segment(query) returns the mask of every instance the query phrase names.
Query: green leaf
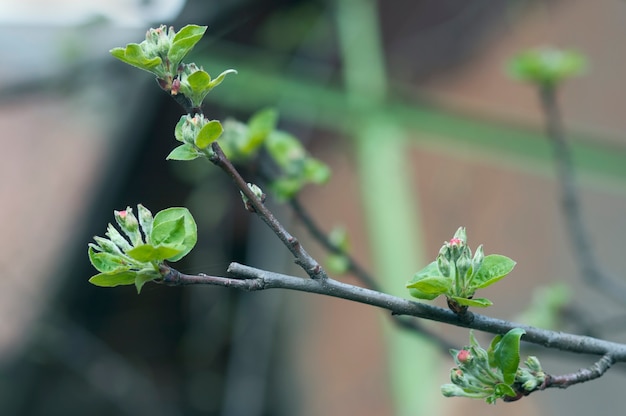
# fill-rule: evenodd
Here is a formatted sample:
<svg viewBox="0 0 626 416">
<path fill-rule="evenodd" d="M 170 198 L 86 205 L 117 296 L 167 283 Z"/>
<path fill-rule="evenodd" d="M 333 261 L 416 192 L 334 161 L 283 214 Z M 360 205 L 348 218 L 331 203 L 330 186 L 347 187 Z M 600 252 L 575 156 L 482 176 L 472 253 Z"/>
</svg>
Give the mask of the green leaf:
<svg viewBox="0 0 626 416">
<path fill-rule="evenodd" d="M 144 263 L 156 261 L 161 261 L 175 256 L 181 252 L 181 250 L 175 247 L 162 245 L 155 247 L 149 244 L 145 244 L 136 247 L 127 252 L 127 255 L 136 260 Z"/>
<path fill-rule="evenodd" d="M 213 142 L 217 140 L 222 133 L 223 129 L 221 123 L 216 120 L 212 120 L 202 127 L 202 128 L 196 137 L 195 143 L 198 148 L 203 149 L 209 146 Z"/>
<path fill-rule="evenodd" d="M 124 251 L 126 251 L 132 248 L 131 244 L 125 238 L 110 222 L 107 227 L 107 231 L 106 234 L 113 243 L 114 243 Z"/>
<path fill-rule="evenodd" d="M 520 328 L 513 328 L 504 335 L 495 346 L 493 350 L 493 357 L 495 366 L 501 370 L 504 382 L 509 385 L 513 384 L 520 360 L 520 339 L 525 332 L 526 331 Z"/>
<path fill-rule="evenodd" d="M 250 152 L 257 149 L 275 129 L 278 121 L 278 112 L 274 109 L 268 108 L 255 113 L 248 122 L 248 142 L 243 150 L 245 152 Z"/>
<path fill-rule="evenodd" d="M 171 247 L 176 247 L 182 244 L 186 233 L 184 217 L 180 216 L 172 220 L 160 222 L 154 226 L 151 234 L 151 238 L 154 244 L 159 245 L 165 245 Z"/>
<path fill-rule="evenodd" d="M 474 290 L 487 287 L 500 280 L 512 271 L 516 263 L 515 261 L 505 256 L 493 254 L 485 257 L 479 270 L 474 275 L 470 284 L 471 290 Z"/>
<path fill-rule="evenodd" d="M 151 236 L 151 241 L 157 245 L 160 243 L 166 244 L 170 241 L 177 241 L 180 243 L 175 246 L 182 251 L 177 255 L 167 258 L 170 261 L 177 261 L 190 252 L 197 242 L 197 226 L 190 212 L 185 208 L 180 208 L 176 207 L 166 209 L 156 214 L 154 218 L 153 229 Z M 182 230 L 184 235 L 181 241 L 178 233 Z M 169 224 L 162 226 L 165 228 L 157 230 L 157 227 L 167 223 Z M 182 226 L 176 221 L 183 218 Z M 174 220 L 174 224 L 170 223 Z"/>
<path fill-rule="evenodd" d="M 128 64 L 149 72 L 154 72 L 153 69 L 158 66 L 161 65 L 162 61 L 159 57 L 154 57 L 150 58 L 146 56 L 140 45 L 135 43 L 130 43 L 124 48 L 115 48 L 110 50 L 111 55 L 120 60 Z"/>
<path fill-rule="evenodd" d="M 274 131 L 265 139 L 265 145 L 268 152 L 279 167 L 280 167 L 288 173 L 290 173 L 290 168 L 293 169 L 292 164 L 295 161 L 302 161 L 306 156 L 306 152 L 304 148 L 297 138 L 285 132 L 279 131 Z"/>
<path fill-rule="evenodd" d="M 116 273 L 102 273 L 92 276 L 89 280 L 89 282 L 97 286 L 104 287 L 113 287 L 121 285 L 128 285 L 134 283 L 137 272 L 131 271 L 123 271 Z"/>
<path fill-rule="evenodd" d="M 202 37 L 207 29 L 207 26 L 187 25 L 178 31 L 173 38 L 172 44 L 168 53 L 168 57 L 173 65 L 177 66 L 180 62 Z"/>
<path fill-rule="evenodd" d="M 194 160 L 202 155 L 191 145 L 186 143 L 181 145 L 180 145 L 171 151 L 166 158 L 166 160 L 176 160 L 183 161 Z"/>
<path fill-rule="evenodd" d="M 326 267 L 330 273 L 337 274 L 337 275 L 344 274 L 348 271 L 350 264 L 349 259 L 345 255 L 337 254 L 330 254 L 326 259 Z"/>
<path fill-rule="evenodd" d="M 123 257 L 105 252 L 96 252 L 91 245 L 88 250 L 89 259 L 93 266 L 99 271 L 103 273 L 112 273 L 124 271 L 130 268 L 126 261 Z"/>
<path fill-rule="evenodd" d="M 224 71 L 213 80 L 211 81 L 210 88 L 212 89 L 222 83 L 222 82 L 225 78 L 225 76 L 231 73 L 237 74 L 237 71 L 233 69 L 229 69 Z"/>
<path fill-rule="evenodd" d="M 150 281 L 152 281 L 160 277 L 161 276 L 157 274 L 152 272 L 141 272 L 136 274 L 134 281 L 137 291 L 139 295 L 144 284 Z"/>
<path fill-rule="evenodd" d="M 152 229 L 153 219 L 152 213 L 146 208 L 142 204 L 138 204 L 138 214 L 140 226 L 145 238 L 147 243 L 150 243 L 150 234 Z"/>
<path fill-rule="evenodd" d="M 95 249 L 109 253 L 113 255 L 121 255 L 123 254 L 121 250 L 118 246 L 108 239 L 102 238 L 103 237 L 94 236 L 94 239 L 98 245 L 93 247 Z"/>
<path fill-rule="evenodd" d="M 451 288 L 453 283 L 451 279 L 447 277 L 441 276 L 435 276 L 431 277 L 425 277 L 417 281 L 407 284 L 407 288 L 415 289 L 419 292 L 429 295 L 434 295 L 435 297 L 448 292 Z"/>
<path fill-rule="evenodd" d="M 539 85 L 551 87 L 564 80 L 570 77 L 582 74 L 587 66 L 586 59 L 583 55 L 573 51 L 562 50 L 551 48 L 544 48 L 542 49 L 530 50 L 519 54 L 508 62 L 508 72 L 514 78 L 535 83 Z"/>
<path fill-rule="evenodd" d="M 194 72 L 187 77 L 187 81 L 193 91 L 199 93 L 210 88 L 211 77 L 206 71 L 202 70 L 197 70 L 199 71 Z"/>
<path fill-rule="evenodd" d="M 303 183 L 299 179 L 295 178 L 280 178 L 274 180 L 271 184 L 271 188 L 274 193 L 279 201 L 284 201 L 293 198 L 302 187 Z"/>
<path fill-rule="evenodd" d="M 183 115 L 176 124 L 174 133 L 175 137 L 175 139 L 183 143 L 185 143 L 183 130 L 185 126 L 185 125 L 190 119 L 189 115 Z"/>
<path fill-rule="evenodd" d="M 515 392 L 511 386 L 503 383 L 499 383 L 494 386 L 494 391 L 497 397 L 502 398 L 500 397 L 506 396 L 515 397 L 516 393 Z"/>
<path fill-rule="evenodd" d="M 460 305 L 464 306 L 475 307 L 488 307 L 494 304 L 491 301 L 485 298 L 479 298 L 471 299 L 454 296 L 447 296 L 453 300 Z"/>
<path fill-rule="evenodd" d="M 432 262 L 420 271 L 416 273 L 411 281 L 407 282 L 406 286 L 409 290 L 410 295 L 416 298 L 430 300 L 435 299 L 438 295 L 434 295 L 431 293 L 424 293 L 419 290 L 409 287 L 413 284 L 425 278 L 432 277 L 441 277 L 436 262 Z"/>
<path fill-rule="evenodd" d="M 316 184 L 322 184 L 327 182 L 330 178 L 331 174 L 331 170 L 327 165 L 320 161 L 314 158 L 309 157 L 305 159 L 303 167 L 303 176 L 306 180 Z"/>
</svg>

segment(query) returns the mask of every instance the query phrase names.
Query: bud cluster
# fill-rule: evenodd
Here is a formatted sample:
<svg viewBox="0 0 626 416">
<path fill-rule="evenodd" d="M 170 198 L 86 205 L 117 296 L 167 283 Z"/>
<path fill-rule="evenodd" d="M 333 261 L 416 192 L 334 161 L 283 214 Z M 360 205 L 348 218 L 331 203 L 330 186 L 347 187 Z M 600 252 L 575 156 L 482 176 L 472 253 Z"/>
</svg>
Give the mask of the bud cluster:
<svg viewBox="0 0 626 416">
<path fill-rule="evenodd" d="M 464 397 L 485 399 L 487 403 L 493 404 L 499 398 L 508 401 L 514 401 L 542 387 L 546 377 L 537 358 L 532 356 L 525 361 L 526 367 L 518 367 L 513 369 L 511 374 L 515 378 L 507 378 L 493 348 L 495 342 L 502 342 L 499 336 L 495 338 L 489 351 L 482 348 L 470 330 L 470 345 L 460 350 L 450 350 L 456 366 L 450 370 L 450 376 L 451 384 L 446 384 L 441 387 L 442 394 L 447 397 Z"/>
<path fill-rule="evenodd" d="M 481 266 L 485 256 L 482 244 L 478 247 L 473 257 L 471 250 L 467 244 L 467 239 L 466 232 L 464 227 L 460 227 L 450 241 L 444 243 L 439 252 L 437 259 L 437 266 L 440 274 L 451 279 L 454 283 L 456 296 L 467 298 L 472 296 L 474 291 L 471 284 L 474 276 Z"/>
</svg>

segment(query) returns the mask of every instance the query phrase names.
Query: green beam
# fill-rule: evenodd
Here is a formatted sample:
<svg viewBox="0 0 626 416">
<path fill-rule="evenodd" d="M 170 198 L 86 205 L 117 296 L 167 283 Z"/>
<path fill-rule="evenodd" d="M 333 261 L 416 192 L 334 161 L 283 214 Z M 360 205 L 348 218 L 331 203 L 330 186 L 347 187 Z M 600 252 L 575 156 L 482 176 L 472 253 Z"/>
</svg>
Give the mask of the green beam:
<svg viewBox="0 0 626 416">
<path fill-rule="evenodd" d="M 231 67 L 238 70 L 238 75 L 229 76 L 222 87 L 209 94 L 208 100 L 242 111 L 256 111 L 262 107 L 273 106 L 280 102 L 290 102 L 289 106 L 279 109 L 284 117 L 349 134 L 353 120 L 361 118 L 361 113 L 350 106 L 345 92 L 336 87 L 320 84 L 308 79 L 299 79 L 277 70 L 265 71 L 263 66 L 255 65 L 257 56 L 253 54 L 246 59 L 228 57 L 227 51 L 232 48 L 222 46 L 213 48 L 219 50 L 209 58 L 199 57 L 195 60 L 214 74 Z M 519 166 L 525 163 L 543 167 L 543 173 L 551 170 L 551 155 L 547 141 L 540 130 L 493 121 L 485 121 L 424 105 L 400 103 L 392 101 L 380 108 L 379 116 L 393 123 L 399 128 L 411 133 L 411 138 L 419 144 L 427 144 L 433 141 L 433 136 L 437 138 L 437 145 L 447 147 L 470 146 L 475 154 L 494 155 L 498 158 L 508 158 Z M 570 134 L 575 165 L 581 173 L 609 179 L 620 186 L 626 181 L 626 147 L 612 144 L 602 138 L 579 134 Z"/>
</svg>

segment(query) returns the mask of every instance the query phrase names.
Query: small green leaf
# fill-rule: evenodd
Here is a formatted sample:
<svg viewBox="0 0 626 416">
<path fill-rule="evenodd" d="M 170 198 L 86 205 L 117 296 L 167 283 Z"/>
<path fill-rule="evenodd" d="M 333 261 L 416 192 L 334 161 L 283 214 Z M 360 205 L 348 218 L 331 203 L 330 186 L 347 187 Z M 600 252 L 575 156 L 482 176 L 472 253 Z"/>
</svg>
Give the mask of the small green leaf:
<svg viewBox="0 0 626 416">
<path fill-rule="evenodd" d="M 109 253 L 113 255 L 121 255 L 123 254 L 119 247 L 108 239 L 96 236 L 94 238 L 97 244 L 97 249 L 94 245 L 94 249 L 96 249 L 99 251 L 103 251 Z"/>
<path fill-rule="evenodd" d="M 113 287 L 121 285 L 129 285 L 134 283 L 137 272 L 131 271 L 122 271 L 124 272 L 112 273 L 102 273 L 92 276 L 89 280 L 89 282 L 97 286 L 104 287 Z"/>
<path fill-rule="evenodd" d="M 410 295 L 416 298 L 430 300 L 434 299 L 440 295 L 429 293 L 424 293 L 419 290 L 409 287 L 413 284 L 425 278 L 432 277 L 441 277 L 436 262 L 432 262 L 424 268 L 415 274 L 411 281 L 407 282 L 406 286 L 409 290 Z"/>
<path fill-rule="evenodd" d="M 197 226 L 190 212 L 185 208 L 180 208 L 176 207 L 166 209 L 158 213 L 154 216 L 153 229 L 151 236 L 151 240 L 154 244 L 165 243 L 169 241 L 177 241 L 180 243 L 174 246 L 182 251 L 177 255 L 167 258 L 170 261 L 177 261 L 190 252 L 197 242 Z M 183 225 L 175 224 L 169 222 L 179 220 L 179 218 L 183 218 Z M 180 241 L 180 236 L 176 234 L 182 230 L 185 236 Z M 157 230 L 164 223 L 170 223 L 164 226 L 165 228 Z"/>
<path fill-rule="evenodd" d="M 237 74 L 237 71 L 233 69 L 229 69 L 224 71 L 214 79 L 212 80 L 210 84 L 210 88 L 212 89 L 222 83 L 222 82 L 225 78 L 225 76 L 231 73 Z"/>
<path fill-rule="evenodd" d="M 88 250 L 89 259 L 94 267 L 99 271 L 103 273 L 112 273 L 124 271 L 129 269 L 130 267 L 127 263 L 123 257 L 105 252 L 96 252 L 91 245 Z"/>
<path fill-rule="evenodd" d="M 349 259 L 345 255 L 337 254 L 330 254 L 326 259 L 326 267 L 330 273 L 337 274 L 337 275 L 344 274 L 348 271 L 350 264 Z"/>
<path fill-rule="evenodd" d="M 174 131 L 175 139 L 183 143 L 185 143 L 184 136 L 184 130 L 185 124 L 189 122 L 190 118 L 189 115 L 183 115 L 179 120 L 176 125 Z"/>
<path fill-rule="evenodd" d="M 152 213 L 146 208 L 142 204 L 138 204 L 138 211 L 139 223 L 147 243 L 150 243 L 150 239 L 149 237 L 152 229 L 153 219 Z"/>
<path fill-rule="evenodd" d="M 283 201 L 288 200 L 294 197 L 302 187 L 303 185 L 302 181 L 296 178 L 280 178 L 274 180 L 271 184 L 271 188 L 274 193 L 279 201 Z"/>
<path fill-rule="evenodd" d="M 295 161 L 302 161 L 306 156 L 306 152 L 304 148 L 297 138 L 285 132 L 279 131 L 274 131 L 265 139 L 265 146 L 271 156 L 278 166 L 288 173 L 293 169 L 292 163 Z"/>
<path fill-rule="evenodd" d="M 161 276 L 157 274 L 152 272 L 140 272 L 136 274 L 134 281 L 137 291 L 139 295 L 144 284 L 150 281 L 152 281 L 160 277 Z"/>
<path fill-rule="evenodd" d="M 246 146 L 243 150 L 245 152 L 250 152 L 257 149 L 275 129 L 278 119 L 278 112 L 272 108 L 268 108 L 255 113 L 250 119 L 248 123 L 248 142 Z"/>
<path fill-rule="evenodd" d="M 172 220 L 166 221 L 161 221 L 152 228 L 151 239 L 155 245 L 165 245 L 171 247 L 176 247 L 182 244 L 186 234 L 184 217 L 180 216 Z"/>
<path fill-rule="evenodd" d="M 126 251 L 132 248 L 131 244 L 125 238 L 113 225 L 109 223 L 107 227 L 107 231 L 106 234 L 113 243 L 114 243 L 124 251 Z"/>
<path fill-rule="evenodd" d="M 154 57 L 150 58 L 146 56 L 140 45 L 135 43 L 130 43 L 124 48 L 115 48 L 110 51 L 111 55 L 120 60 L 128 64 L 152 73 L 154 68 L 162 64 L 162 60 L 158 57 Z"/>
<path fill-rule="evenodd" d="M 168 160 L 174 160 L 185 161 L 194 160 L 202 155 L 191 145 L 186 143 L 181 145 L 180 145 L 171 151 L 166 158 Z"/>
<path fill-rule="evenodd" d="M 173 38 L 172 44 L 168 53 L 168 57 L 173 65 L 177 66 L 180 62 L 203 36 L 208 26 L 188 25 L 179 30 Z"/>
<path fill-rule="evenodd" d="M 520 339 L 525 332 L 526 331 L 520 328 L 513 328 L 505 334 L 495 346 L 493 353 L 494 362 L 495 366 L 501 370 L 504 382 L 509 385 L 513 384 L 520 360 Z"/>
<path fill-rule="evenodd" d="M 127 255 L 136 260 L 144 263 L 156 261 L 161 261 L 170 258 L 178 254 L 183 250 L 170 246 L 163 246 L 163 245 L 155 247 L 149 244 L 145 244 L 136 247 L 127 252 Z"/>
<path fill-rule="evenodd" d="M 349 241 L 348 234 L 345 228 L 340 226 L 337 226 L 332 229 L 328 235 L 328 241 L 336 248 L 343 253 L 347 252 L 349 249 Z"/>
<path fill-rule="evenodd" d="M 222 133 L 223 129 L 221 123 L 216 120 L 212 120 L 202 127 L 202 128 L 196 137 L 195 143 L 198 148 L 203 149 L 209 146 L 213 142 L 217 140 Z"/>
<path fill-rule="evenodd" d="M 435 276 L 431 277 L 426 277 L 414 282 L 407 284 L 407 288 L 415 289 L 419 292 L 429 295 L 434 295 L 435 297 L 448 292 L 452 286 L 452 279 L 442 276 Z"/>
<path fill-rule="evenodd" d="M 460 305 L 464 306 L 475 307 L 488 307 L 494 305 L 491 301 L 485 298 L 479 298 L 471 299 L 454 296 L 449 296 L 449 298 L 453 300 Z"/>
<path fill-rule="evenodd" d="M 485 257 L 479 270 L 474 274 L 470 285 L 472 290 L 474 290 L 487 287 L 500 280 L 512 271 L 516 263 L 515 261 L 505 256 L 493 254 Z"/>
<path fill-rule="evenodd" d="M 494 386 L 494 391 L 497 397 L 500 398 L 505 396 L 514 397 L 517 395 L 511 386 L 503 383 L 499 383 Z"/>
<path fill-rule="evenodd" d="M 578 75 L 584 72 L 586 65 L 586 58 L 577 52 L 550 48 L 539 49 L 526 51 L 519 54 L 511 60 L 508 65 L 508 71 L 512 77 L 525 81 L 529 81 L 544 87 L 552 87 L 562 81 L 570 77 Z"/>
<path fill-rule="evenodd" d="M 210 84 L 211 78 L 207 72 L 203 70 L 198 70 L 194 72 L 187 77 L 187 81 L 192 89 L 192 90 L 199 93 L 210 88 Z"/>
<path fill-rule="evenodd" d="M 303 167 L 303 176 L 306 180 L 316 184 L 323 184 L 327 182 L 330 178 L 331 174 L 331 170 L 327 165 L 320 161 L 314 158 L 309 157 L 305 159 Z"/>
</svg>

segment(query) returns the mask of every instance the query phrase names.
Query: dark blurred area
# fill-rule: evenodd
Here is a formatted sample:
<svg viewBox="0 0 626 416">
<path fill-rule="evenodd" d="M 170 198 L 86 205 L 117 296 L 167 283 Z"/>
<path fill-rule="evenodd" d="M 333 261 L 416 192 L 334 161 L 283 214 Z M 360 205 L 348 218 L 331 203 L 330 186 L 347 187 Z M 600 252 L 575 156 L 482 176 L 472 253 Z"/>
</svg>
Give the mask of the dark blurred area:
<svg viewBox="0 0 626 416">
<path fill-rule="evenodd" d="M 333 166 L 335 188 L 314 191 L 321 220 L 334 214 L 327 202 L 355 197 L 335 212 L 350 219 L 358 207 L 350 143 L 323 107 L 333 99 L 308 95 L 306 86 L 315 85 L 342 96 L 342 59 L 337 37 L 335 1 L 241 0 L 226 2 L 189 0 L 171 20 L 146 22 L 147 26 L 118 29 L 114 18 L 100 16 L 80 25 L 46 27 L 59 40 L 50 45 L 26 23 L 6 25 L 2 32 L 33 40 L 28 44 L 32 55 L 56 53 L 65 58 L 27 65 L 44 65 L 49 71 L 19 71 L 14 61 L 0 62 L 0 108 L 7 159 L 2 195 L 13 210 L 5 213 L 3 266 L 8 274 L 1 298 L 7 322 L 0 326 L 0 414 L 7 415 L 308 415 L 327 408 L 328 414 L 357 408 L 359 414 L 392 414 L 389 391 L 357 392 L 370 409 L 321 401 L 310 388 L 337 380 L 346 387 L 352 382 L 340 367 L 315 381 L 303 381 L 302 370 L 311 367 L 330 369 L 337 365 L 297 335 L 298 331 L 316 334 L 322 323 L 293 306 L 303 297 L 286 300 L 281 293 L 245 293 L 213 287 L 174 288 L 148 284 L 138 296 L 134 287 L 98 288 L 86 282 L 95 272 L 87 259 L 87 241 L 103 234 L 115 211 L 141 203 L 154 212 L 170 206 L 188 206 L 199 224 L 198 247 L 176 267 L 187 273 L 223 274 L 232 260 L 280 272 L 296 272 L 284 248 L 245 209 L 226 176 L 197 160 L 189 164 L 164 160 L 174 146 L 173 130 L 183 111 L 144 73 L 115 61 L 105 53 L 112 47 L 142 40 L 147 27 L 164 23 L 179 28 L 190 22 L 210 27 L 192 55 L 213 75 L 231 66 L 240 71 L 232 93 L 227 79 L 206 104 L 204 113 L 217 120 L 232 117 L 243 120 L 265 105 L 281 109 L 281 127 L 299 137 L 313 153 Z M 584 37 L 549 22 L 561 15 L 574 29 L 584 13 L 564 2 L 423 0 L 408 2 L 379 2 L 377 7 L 390 87 L 390 100 L 406 106 L 452 112 L 499 126 L 499 132 L 526 128 L 537 135 L 541 119 L 530 92 L 505 83 L 502 60 L 521 48 L 549 41 L 576 42 Z M 556 245 L 564 239 L 561 230 L 537 236 L 527 226 L 532 220 L 516 216 L 515 207 L 555 194 L 552 185 L 528 172 L 546 161 L 529 150 L 521 159 L 504 145 L 498 150 L 509 154 L 492 164 L 470 152 L 471 140 L 438 140 L 458 133 L 451 124 L 419 113 L 429 127 L 439 122 L 450 130 L 433 128 L 414 134 L 423 146 L 414 152 L 416 183 L 424 201 L 425 241 L 436 247 L 456 226 L 459 217 L 512 250 L 531 245 L 532 237 Z M 598 147 L 609 153 L 625 155 L 619 96 L 607 97 L 607 112 L 588 112 L 590 104 L 581 103 L 590 90 L 605 91 L 603 77 L 595 84 L 584 84 L 564 97 L 573 125 L 588 136 L 596 133 Z M 615 213 L 624 206 L 624 167 L 606 173 L 589 161 L 587 173 L 610 176 L 588 192 L 587 201 L 605 201 L 595 212 L 606 220 L 595 225 L 597 239 L 626 227 Z M 488 203 L 489 214 L 464 217 L 454 208 L 454 196 L 434 184 L 431 177 L 439 177 L 464 196 L 478 192 L 476 184 L 494 177 L 536 194 L 524 198 L 502 192 Z M 347 332 L 319 333 L 319 337 L 354 336 L 354 353 L 376 368 L 384 367 L 380 346 L 352 327 Z M 246 69 L 294 82 L 294 92 L 258 77 L 246 78 Z M 516 244 L 501 234 L 502 224 L 511 225 L 520 238 Z M 554 271 L 548 258 L 535 264 L 545 276 Z M 367 243 L 356 244 L 357 256 L 368 262 Z M 10 145 L 18 134 L 29 135 L 16 151 Z M 516 289 L 530 291 L 533 283 L 521 282 L 509 294 L 514 300 Z M 538 414 L 551 414 L 533 401 L 527 408 Z M 243 170 L 249 181 L 260 180 L 255 169 Z M 288 225 L 291 217 L 285 207 L 275 207 Z M 559 229 L 557 214 L 548 214 L 546 222 Z M 610 247 L 604 253 L 620 260 L 617 247 Z M 545 150 L 529 138 L 528 148 Z M 365 317 L 378 326 L 375 311 Z M 510 173 L 508 165 L 525 166 Z M 75 7 L 68 0 L 58 7 Z M 605 183 L 618 184 L 607 192 Z"/>
</svg>

